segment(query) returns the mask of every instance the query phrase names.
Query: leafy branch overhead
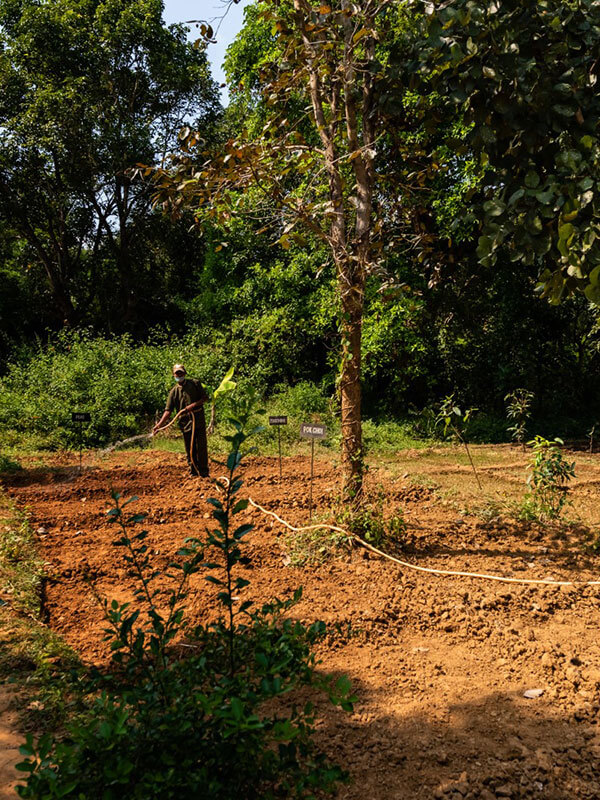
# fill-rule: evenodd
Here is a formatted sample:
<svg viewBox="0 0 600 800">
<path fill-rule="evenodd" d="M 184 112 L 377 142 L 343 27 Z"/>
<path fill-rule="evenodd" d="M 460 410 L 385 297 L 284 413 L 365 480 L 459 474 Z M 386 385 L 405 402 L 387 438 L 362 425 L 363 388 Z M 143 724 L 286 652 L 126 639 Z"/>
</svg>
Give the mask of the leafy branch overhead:
<svg viewBox="0 0 600 800">
<path fill-rule="evenodd" d="M 186 127 L 181 134 L 182 150 L 165 169 L 156 173 L 157 199 L 173 212 L 188 206 L 226 225 L 239 213 L 258 215 L 263 211 L 269 230 L 277 230 L 279 241 L 285 249 L 294 241 L 304 243 L 302 227 L 331 246 L 342 247 L 332 231 L 332 224 L 343 208 L 355 221 L 360 200 L 359 177 L 374 170 L 375 133 L 368 116 L 350 107 L 355 98 L 350 95 L 362 85 L 368 92 L 381 68 L 375 54 L 379 25 L 389 3 L 371 2 L 358 5 L 341 4 L 342 10 L 335 11 L 327 4 L 293 3 L 260 3 L 260 19 L 269 24 L 274 45 L 274 59 L 261 65 L 261 92 L 268 115 L 260 131 L 243 130 L 217 152 L 207 147 L 194 131 Z M 328 183 L 334 179 L 340 192 L 336 204 L 327 190 Z M 378 234 L 381 226 L 376 221 L 371 234 Z"/>
<path fill-rule="evenodd" d="M 465 122 L 472 125 L 462 147 L 474 152 L 485 169 L 484 194 L 478 255 L 484 265 L 493 266 L 504 249 L 515 260 L 540 267 L 539 291 L 554 303 L 575 291 L 583 291 L 589 300 L 600 303 L 600 197 L 598 189 L 600 174 L 600 142 L 598 138 L 600 99 L 597 82 L 600 69 L 600 6 L 594 1 L 528 0 L 452 0 L 442 3 L 412 3 L 421 10 L 425 6 L 424 35 L 417 58 L 421 76 L 464 115 Z"/>
</svg>

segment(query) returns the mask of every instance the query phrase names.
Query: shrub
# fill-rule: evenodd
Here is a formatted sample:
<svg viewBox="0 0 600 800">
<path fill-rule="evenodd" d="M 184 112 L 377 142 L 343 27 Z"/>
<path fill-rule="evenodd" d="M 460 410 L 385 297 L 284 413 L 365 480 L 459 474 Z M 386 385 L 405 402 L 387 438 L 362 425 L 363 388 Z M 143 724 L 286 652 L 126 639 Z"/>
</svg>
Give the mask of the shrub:
<svg viewBox="0 0 600 800">
<path fill-rule="evenodd" d="M 378 549 L 386 550 L 401 549 L 405 540 L 407 527 L 401 510 L 386 519 L 384 513 L 385 494 L 382 489 L 370 498 L 366 497 L 359 503 L 353 505 L 341 504 L 336 512 L 336 521 L 339 526 L 348 528 L 351 532 Z"/>
<path fill-rule="evenodd" d="M 60 334 L 54 344 L 38 351 L 27 364 L 17 363 L 12 365 L 0 383 L 3 402 L 0 407 L 0 430 L 6 439 L 7 432 L 13 430 L 24 436 L 35 434 L 37 446 L 52 448 L 75 446 L 78 442 L 79 428 L 71 423 L 71 411 L 91 411 L 92 422 L 83 426 L 84 443 L 89 446 L 102 444 L 139 433 L 145 427 L 150 428 L 156 412 L 163 409 L 167 393 L 172 384 L 171 367 L 174 362 L 183 361 L 191 374 L 216 389 L 228 366 L 219 341 L 209 343 L 193 336 L 169 341 L 160 338 L 145 345 L 136 345 L 130 337 L 96 338 L 86 331 Z"/>
<path fill-rule="evenodd" d="M 507 404 L 507 418 L 514 423 L 506 429 L 514 442 L 524 447 L 527 430 L 527 425 L 531 415 L 531 407 L 534 397 L 534 393 L 522 388 L 514 391 L 506 395 L 504 399 Z"/>
<path fill-rule="evenodd" d="M 114 670 L 107 675 L 97 673 L 87 689 L 95 699 L 89 711 L 69 725 L 66 737 L 59 742 L 46 735 L 35 744 L 30 736 L 22 750 L 27 759 L 18 767 L 29 775 L 18 791 L 21 798 L 82 798 L 164 800 L 198 797 L 214 800 L 313 797 L 332 790 L 344 776 L 339 768 L 327 762 L 313 744 L 314 719 L 312 703 L 295 704 L 293 692 L 302 687 L 324 688 L 334 703 L 349 711 L 352 707 L 349 680 L 344 676 L 334 681 L 317 676 L 312 644 L 325 633 L 322 622 L 307 627 L 283 616 L 299 600 L 300 590 L 290 600 L 273 602 L 253 611 L 251 601 L 239 599 L 248 582 L 238 574 L 237 565 L 244 563 L 243 540 L 253 526 L 245 524 L 234 526 L 234 518 L 248 506 L 238 495 L 243 483 L 238 474 L 250 411 L 248 403 L 231 422 L 234 428 L 228 460 L 229 479 L 221 484 L 221 496 L 211 499 L 215 524 L 205 539 L 188 539 L 167 574 L 178 580 L 165 605 L 163 592 L 155 585 L 161 573 L 153 568 L 145 541 L 147 531 L 134 532 L 145 515 L 128 513 L 119 495 L 113 494 L 114 506 L 108 511 L 120 534 L 115 544 L 123 549 L 130 572 L 138 578 L 134 603 L 104 603 Z M 191 627 L 185 620 L 184 607 L 190 576 L 207 569 L 207 580 L 216 585 L 223 614 L 215 625 Z M 174 643 L 184 635 L 192 655 L 185 659 L 175 658 Z M 203 560 L 208 546 L 215 561 Z"/>
<path fill-rule="evenodd" d="M 466 409 L 463 413 L 458 405 L 454 394 L 446 397 L 440 405 L 438 413 L 436 417 L 436 424 L 439 428 L 443 428 L 443 438 L 449 435 L 464 446 L 474 475 L 480 491 L 482 490 L 482 485 L 473 460 L 467 441 L 467 431 L 472 418 L 477 409 L 473 408 Z"/>
<path fill-rule="evenodd" d="M 343 533 L 325 528 L 315 528 L 310 530 L 295 532 L 285 535 L 284 542 L 290 566 L 300 566 L 321 564 L 342 551 L 347 550 L 351 540 L 349 536 Z"/>
<path fill-rule="evenodd" d="M 0 473 L 10 473 L 18 471 L 22 469 L 21 464 L 16 460 L 6 455 L 0 453 Z"/>
<path fill-rule="evenodd" d="M 564 443 L 561 439 L 548 440 L 538 435 L 528 443 L 533 449 L 532 458 L 529 465 L 530 471 L 527 481 L 529 489 L 523 501 L 522 514 L 526 517 L 531 517 L 542 520 L 547 519 L 553 520 L 559 518 L 567 501 L 567 484 L 575 474 L 575 462 L 570 462 L 565 459 L 561 449 Z"/>
</svg>

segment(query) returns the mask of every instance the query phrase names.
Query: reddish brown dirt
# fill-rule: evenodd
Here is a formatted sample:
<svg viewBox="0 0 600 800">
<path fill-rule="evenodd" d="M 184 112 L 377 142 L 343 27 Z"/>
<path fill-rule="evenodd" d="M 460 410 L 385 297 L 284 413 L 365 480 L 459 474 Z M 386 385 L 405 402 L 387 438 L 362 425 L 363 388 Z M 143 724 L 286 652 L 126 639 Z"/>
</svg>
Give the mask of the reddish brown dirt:
<svg viewBox="0 0 600 800">
<path fill-rule="evenodd" d="M 323 671 L 348 673 L 359 699 L 351 716 L 326 706 L 320 707 L 319 738 L 328 755 L 349 769 L 353 781 L 339 795 L 352 800 L 413 800 L 444 796 L 457 800 L 505 798 L 600 798 L 600 730 L 597 725 L 600 702 L 599 588 L 565 588 L 522 586 L 459 578 L 442 578 L 402 569 L 356 548 L 326 563 L 304 568 L 286 567 L 284 532 L 280 525 L 256 512 L 247 515 L 257 525 L 246 541 L 251 564 L 244 574 L 252 582 L 247 592 L 255 601 L 284 596 L 302 584 L 305 595 L 293 614 L 306 621 L 322 619 L 331 625 L 331 634 L 319 650 Z M 49 565 L 45 599 L 49 624 L 90 662 L 106 658 L 101 615 L 88 581 L 107 598 L 129 599 L 133 585 L 122 564 L 120 550 L 111 545 L 116 530 L 107 524 L 108 486 L 139 498 L 135 508 L 148 513 L 149 544 L 158 565 L 167 565 L 185 536 L 202 534 L 209 516 L 206 497 L 215 494 L 208 480 L 184 478 L 183 456 L 171 453 L 118 454 L 77 476 L 71 466 L 31 469 L 15 475 L 7 488 L 21 507 L 27 507 L 40 537 L 40 548 Z M 369 480 L 384 486 L 387 510 L 403 506 L 408 524 L 408 544 L 403 557 L 422 565 L 526 577 L 585 580 L 600 576 L 600 559 L 586 556 L 579 540 L 562 540 L 535 526 L 501 522 L 487 523 L 472 516 L 462 517 L 437 499 L 432 490 L 375 469 Z M 296 525 L 307 523 L 308 461 L 299 457 L 285 461 L 283 489 L 277 488 L 278 462 L 263 457 L 248 461 L 243 492 Z M 327 461 L 317 463 L 314 497 L 322 515 L 337 489 L 338 473 Z M 204 621 L 215 615 L 212 587 L 196 575 L 188 605 L 191 616 Z M 540 698 L 527 700 L 522 693 L 531 688 L 544 690 Z"/>
</svg>

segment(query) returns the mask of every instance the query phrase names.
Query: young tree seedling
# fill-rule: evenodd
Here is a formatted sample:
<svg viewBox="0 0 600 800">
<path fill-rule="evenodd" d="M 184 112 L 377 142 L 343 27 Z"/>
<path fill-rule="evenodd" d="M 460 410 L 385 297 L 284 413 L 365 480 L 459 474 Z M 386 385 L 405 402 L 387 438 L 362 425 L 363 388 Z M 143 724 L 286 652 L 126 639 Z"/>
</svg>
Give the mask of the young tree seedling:
<svg viewBox="0 0 600 800">
<path fill-rule="evenodd" d="M 443 436 L 446 437 L 450 431 L 454 438 L 464 446 L 480 491 L 482 491 L 482 485 L 473 460 L 466 438 L 466 429 L 473 415 L 478 410 L 475 408 L 469 408 L 463 413 L 460 408 L 456 403 L 455 395 L 451 394 L 444 399 L 440 406 L 436 419 L 436 426 L 439 427 L 443 426 Z"/>
<path fill-rule="evenodd" d="M 513 441 L 525 449 L 526 430 L 531 414 L 531 407 L 534 397 L 534 393 L 523 388 L 519 388 L 507 394 L 504 399 L 507 404 L 507 416 L 509 420 L 513 420 L 515 423 L 507 428 Z"/>
</svg>

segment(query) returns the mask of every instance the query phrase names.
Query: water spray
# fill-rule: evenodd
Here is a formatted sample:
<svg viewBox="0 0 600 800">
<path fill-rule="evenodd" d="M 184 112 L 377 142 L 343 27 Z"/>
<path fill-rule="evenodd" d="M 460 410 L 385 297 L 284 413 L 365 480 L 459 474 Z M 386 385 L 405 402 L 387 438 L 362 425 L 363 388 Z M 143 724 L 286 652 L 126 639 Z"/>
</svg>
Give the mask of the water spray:
<svg viewBox="0 0 600 800">
<path fill-rule="evenodd" d="M 160 428 L 156 433 L 156 434 L 152 431 L 148 433 L 136 435 L 123 440 L 118 441 L 99 451 L 99 455 L 105 455 L 113 451 L 118 448 L 134 443 L 152 439 L 157 433 L 165 431 L 172 426 L 179 417 L 184 413 L 184 409 L 181 409 L 169 423 Z"/>
</svg>

